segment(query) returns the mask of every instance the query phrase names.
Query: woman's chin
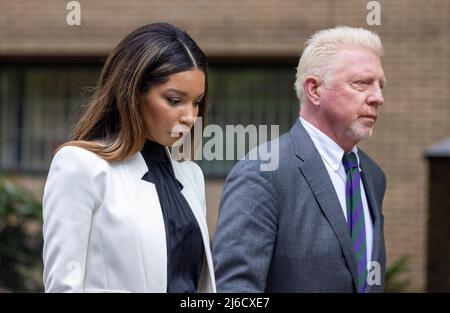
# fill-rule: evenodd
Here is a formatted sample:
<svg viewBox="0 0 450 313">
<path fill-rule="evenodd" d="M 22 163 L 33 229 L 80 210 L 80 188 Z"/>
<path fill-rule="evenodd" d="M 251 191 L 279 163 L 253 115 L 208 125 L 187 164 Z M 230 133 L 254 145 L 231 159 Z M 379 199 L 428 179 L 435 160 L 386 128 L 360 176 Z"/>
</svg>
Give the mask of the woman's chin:
<svg viewBox="0 0 450 313">
<path fill-rule="evenodd" d="M 185 136 L 180 136 L 176 137 L 170 137 L 170 139 L 167 139 L 166 142 L 167 144 L 164 146 L 173 147 L 177 147 L 183 144 L 183 143 Z"/>
</svg>

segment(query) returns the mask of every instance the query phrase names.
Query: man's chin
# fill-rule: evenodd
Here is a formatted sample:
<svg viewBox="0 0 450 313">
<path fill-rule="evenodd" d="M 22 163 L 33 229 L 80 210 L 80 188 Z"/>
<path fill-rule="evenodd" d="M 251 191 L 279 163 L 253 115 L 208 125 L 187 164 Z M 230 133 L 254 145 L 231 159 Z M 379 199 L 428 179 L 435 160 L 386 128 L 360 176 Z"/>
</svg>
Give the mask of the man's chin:
<svg viewBox="0 0 450 313">
<path fill-rule="evenodd" d="M 353 124 L 351 130 L 352 137 L 353 137 L 358 141 L 360 141 L 368 139 L 372 136 L 373 132 L 373 126 L 371 127 L 363 127 L 359 126 L 355 127 Z"/>
</svg>

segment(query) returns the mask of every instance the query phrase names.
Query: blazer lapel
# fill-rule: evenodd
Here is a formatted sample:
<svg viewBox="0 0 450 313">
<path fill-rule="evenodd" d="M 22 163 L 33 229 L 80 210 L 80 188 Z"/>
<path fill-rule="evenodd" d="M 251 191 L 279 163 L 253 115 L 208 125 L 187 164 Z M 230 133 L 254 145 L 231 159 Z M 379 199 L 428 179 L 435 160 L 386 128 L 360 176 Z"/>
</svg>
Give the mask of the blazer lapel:
<svg viewBox="0 0 450 313">
<path fill-rule="evenodd" d="M 318 203 L 325 216 L 332 227 L 337 237 L 354 282 L 357 287 L 357 268 L 356 261 L 351 242 L 350 236 L 345 218 L 340 207 L 340 203 L 333 185 L 321 157 L 299 119 L 297 122 L 292 129 L 290 133 L 294 142 L 294 147 L 297 158 L 297 164 L 313 192 Z"/>
<path fill-rule="evenodd" d="M 204 211 L 203 210 L 203 205 L 199 200 L 195 190 L 194 190 L 192 186 L 193 182 L 187 181 L 185 176 L 180 168 L 178 162 L 174 161 L 168 148 L 166 148 L 166 153 L 168 154 L 176 179 L 185 187 L 180 191 L 185 198 L 188 203 L 199 226 L 203 240 L 205 255 L 207 263 L 202 266 L 208 268 L 209 283 L 206 288 L 206 292 L 215 292 L 215 284 L 212 273 L 214 273 L 214 267 L 213 269 L 212 259 L 209 242 L 209 234 Z"/>
<path fill-rule="evenodd" d="M 186 175 L 178 163 L 174 161 L 168 148 L 166 146 L 166 152 L 171 163 L 175 177 L 182 186 L 181 193 L 187 201 L 196 220 L 200 230 L 203 242 L 207 264 L 202 265 L 207 269 L 209 281 L 206 287 L 206 292 L 215 292 L 214 279 L 211 273 L 214 273 L 213 269 L 211 252 L 209 245 L 209 237 L 208 230 L 201 201 L 199 200 L 195 190 L 192 185 L 194 184 Z M 144 159 L 140 153 L 138 153 L 139 162 L 134 167 L 136 177 L 140 183 L 145 181 L 145 185 L 149 183 L 154 186 L 154 184 L 149 175 L 149 171 Z M 159 209 L 160 221 L 156 226 L 160 227 L 163 231 L 161 233 L 161 239 L 163 239 L 164 251 L 164 259 L 165 261 L 167 256 L 166 249 L 165 227 L 161 209 Z M 158 272 L 163 273 L 166 277 L 166 260 L 164 263 L 165 267 L 163 271 L 161 268 Z M 168 282 L 164 279 L 164 287 Z"/>
<path fill-rule="evenodd" d="M 373 229 L 373 241 L 372 260 L 368 261 L 375 261 L 380 262 L 380 246 L 382 231 L 381 226 L 381 211 L 377 203 L 375 195 L 375 190 L 371 170 L 366 166 L 365 157 L 362 153 L 359 153 L 361 162 L 360 166 L 361 168 L 361 176 L 366 194 L 369 203 L 369 207 L 372 214 L 374 226 Z M 371 292 L 369 291 L 374 287 L 369 285 L 367 291 Z"/>
<path fill-rule="evenodd" d="M 142 265 L 144 273 L 143 277 L 146 283 L 148 291 L 157 292 L 166 292 L 167 288 L 167 256 L 166 235 L 164 221 L 155 186 L 147 177 L 148 168 L 141 153 L 135 153 L 137 154 L 126 162 L 128 174 L 126 178 L 130 178 L 131 189 L 133 193 L 128 204 L 132 210 L 136 224 L 138 236 L 137 237 L 140 242 L 141 248 Z"/>
</svg>

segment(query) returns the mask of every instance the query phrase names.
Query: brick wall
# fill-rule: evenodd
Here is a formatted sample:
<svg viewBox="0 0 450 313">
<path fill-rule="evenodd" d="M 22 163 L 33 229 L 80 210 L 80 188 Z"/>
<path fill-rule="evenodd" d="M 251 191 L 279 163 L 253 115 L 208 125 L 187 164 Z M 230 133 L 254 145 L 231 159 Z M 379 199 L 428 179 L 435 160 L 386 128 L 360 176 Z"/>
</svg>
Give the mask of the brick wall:
<svg viewBox="0 0 450 313">
<path fill-rule="evenodd" d="M 105 55 L 126 34 L 139 25 L 159 21 L 172 22 L 188 31 L 198 42 L 209 56 L 223 57 L 242 56 L 296 57 L 300 55 L 305 39 L 315 31 L 328 26 L 340 25 L 361 26 L 375 30 L 380 34 L 387 52 L 383 62 L 388 81 L 385 91 L 385 103 L 373 138 L 361 145 L 384 169 L 388 178 L 388 187 L 384 207 L 387 246 L 389 263 L 404 255 L 410 256 L 412 290 L 424 290 L 426 274 L 427 168 L 423 155 L 424 149 L 433 143 L 450 135 L 450 60 L 450 2 L 445 0 L 411 0 L 381 1 L 381 25 L 369 27 L 366 23 L 366 0 L 318 0 L 314 1 L 298 0 L 233 0 L 213 1 L 207 0 L 129 1 L 81 1 L 82 25 L 70 27 L 66 23 L 66 1 L 57 0 L 37 1 L 12 1 L 0 0 L 0 56 L 60 56 Z M 210 180 L 207 187 L 210 208 L 209 221 L 211 233 L 214 228 L 222 182 Z"/>
</svg>

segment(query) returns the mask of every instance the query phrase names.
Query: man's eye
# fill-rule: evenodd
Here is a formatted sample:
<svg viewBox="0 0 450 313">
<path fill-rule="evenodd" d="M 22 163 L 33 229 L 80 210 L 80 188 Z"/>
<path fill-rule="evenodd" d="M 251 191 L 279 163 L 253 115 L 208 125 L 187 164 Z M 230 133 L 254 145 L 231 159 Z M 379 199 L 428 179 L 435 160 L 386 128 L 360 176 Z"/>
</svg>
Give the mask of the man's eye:
<svg viewBox="0 0 450 313">
<path fill-rule="evenodd" d="M 359 81 L 355 81 L 353 84 L 354 88 L 355 88 L 359 90 L 363 90 L 367 89 L 370 84 L 371 83 L 367 80 L 361 80 Z"/>
</svg>

